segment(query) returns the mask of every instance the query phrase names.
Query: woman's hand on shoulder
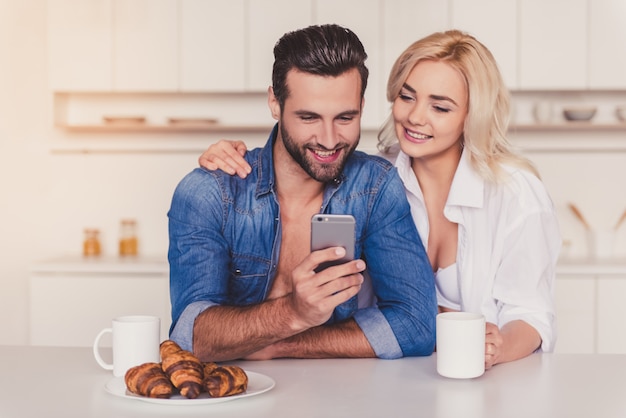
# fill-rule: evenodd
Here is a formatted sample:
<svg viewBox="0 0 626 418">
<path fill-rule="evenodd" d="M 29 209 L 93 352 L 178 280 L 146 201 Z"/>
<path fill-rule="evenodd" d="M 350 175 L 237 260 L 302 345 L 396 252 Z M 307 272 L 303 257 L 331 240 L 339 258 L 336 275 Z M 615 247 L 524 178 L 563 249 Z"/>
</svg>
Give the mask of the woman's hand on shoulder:
<svg viewBox="0 0 626 418">
<path fill-rule="evenodd" d="M 198 161 L 199 165 L 211 171 L 221 170 L 228 174 L 233 175 L 237 174 L 239 177 L 244 178 L 251 172 L 251 167 L 244 158 L 247 148 L 244 142 L 227 140 L 222 139 L 212 145 L 199 157 Z"/>
</svg>

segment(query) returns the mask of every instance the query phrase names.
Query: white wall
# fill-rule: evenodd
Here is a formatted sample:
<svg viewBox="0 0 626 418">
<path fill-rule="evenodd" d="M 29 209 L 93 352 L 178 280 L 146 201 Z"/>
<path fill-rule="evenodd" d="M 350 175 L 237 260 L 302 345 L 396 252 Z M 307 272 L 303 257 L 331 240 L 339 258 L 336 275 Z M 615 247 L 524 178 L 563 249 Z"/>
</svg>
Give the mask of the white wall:
<svg viewBox="0 0 626 418">
<path fill-rule="evenodd" d="M 159 153 L 54 153 L 49 150 L 53 135 L 51 96 L 47 87 L 46 50 L 46 0 L 0 0 L 0 194 L 0 319 L 0 344 L 24 344 L 28 342 L 28 284 L 29 268 L 34 261 L 79 252 L 82 239 L 82 229 L 87 226 L 99 227 L 103 232 L 104 252 L 114 254 L 118 222 L 121 217 L 132 216 L 138 218 L 142 252 L 146 254 L 165 254 L 167 247 L 167 210 L 173 188 L 183 175 L 196 165 L 197 152 Z M 573 240 L 573 252 L 584 253 L 584 236 L 580 227 L 567 211 L 566 202 L 575 200 L 593 223 L 611 224 L 626 206 L 626 193 L 622 184 L 626 174 L 626 153 L 559 153 L 530 152 L 530 156 L 538 165 L 559 210 L 565 237 Z M 622 231 L 620 238 L 622 253 L 626 253 Z M 198 142 L 198 149 L 209 143 L 201 138 Z M 589 134 L 591 140 L 598 134 Z M 585 133 L 575 133 L 578 138 Z"/>
</svg>

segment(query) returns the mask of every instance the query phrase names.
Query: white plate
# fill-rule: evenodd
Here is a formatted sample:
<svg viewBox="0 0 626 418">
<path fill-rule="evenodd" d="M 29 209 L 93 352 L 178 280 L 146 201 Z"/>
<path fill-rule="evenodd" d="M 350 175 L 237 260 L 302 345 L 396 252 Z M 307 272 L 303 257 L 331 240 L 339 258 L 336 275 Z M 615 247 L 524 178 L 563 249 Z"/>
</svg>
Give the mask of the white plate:
<svg viewBox="0 0 626 418">
<path fill-rule="evenodd" d="M 240 399 L 261 394 L 270 390 L 275 386 L 275 381 L 271 378 L 265 375 L 258 373 L 246 371 L 248 378 L 248 386 L 246 392 L 236 395 L 216 398 L 212 398 L 206 393 L 201 393 L 196 399 L 189 399 L 177 393 L 172 395 L 170 399 L 152 398 L 136 395 L 127 390 L 123 377 L 116 377 L 109 381 L 105 386 L 105 390 L 113 395 L 128 399 L 152 403 L 171 405 L 198 405 L 218 403 Z"/>
</svg>

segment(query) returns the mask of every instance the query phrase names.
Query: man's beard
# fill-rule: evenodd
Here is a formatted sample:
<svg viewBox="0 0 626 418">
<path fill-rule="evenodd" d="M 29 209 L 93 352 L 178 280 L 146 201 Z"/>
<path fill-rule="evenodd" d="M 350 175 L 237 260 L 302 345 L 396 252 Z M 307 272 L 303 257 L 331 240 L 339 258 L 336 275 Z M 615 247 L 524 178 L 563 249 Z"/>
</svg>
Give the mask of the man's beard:
<svg viewBox="0 0 626 418">
<path fill-rule="evenodd" d="M 310 177 L 319 182 L 326 183 L 337 179 L 341 174 L 348 159 L 357 147 L 359 141 L 357 140 L 352 147 L 344 147 L 345 143 L 339 143 L 338 145 L 342 150 L 340 159 L 330 164 L 320 163 L 311 159 L 305 146 L 300 146 L 293 140 L 281 120 L 280 127 L 281 136 L 285 148 L 294 160 Z"/>
</svg>

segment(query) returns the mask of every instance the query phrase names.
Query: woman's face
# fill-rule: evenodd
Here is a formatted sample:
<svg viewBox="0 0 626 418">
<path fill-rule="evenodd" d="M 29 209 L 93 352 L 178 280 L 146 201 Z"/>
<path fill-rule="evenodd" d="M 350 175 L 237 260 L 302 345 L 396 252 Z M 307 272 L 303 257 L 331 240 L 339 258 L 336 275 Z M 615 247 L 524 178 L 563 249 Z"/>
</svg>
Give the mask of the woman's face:
<svg viewBox="0 0 626 418">
<path fill-rule="evenodd" d="M 392 111 L 397 136 L 402 150 L 411 157 L 423 159 L 442 155 L 452 150 L 459 150 L 458 146 L 462 138 L 464 124 L 468 108 L 468 91 L 461 73 L 446 63 L 437 61 L 421 61 L 412 69 L 392 107 Z"/>
</svg>

